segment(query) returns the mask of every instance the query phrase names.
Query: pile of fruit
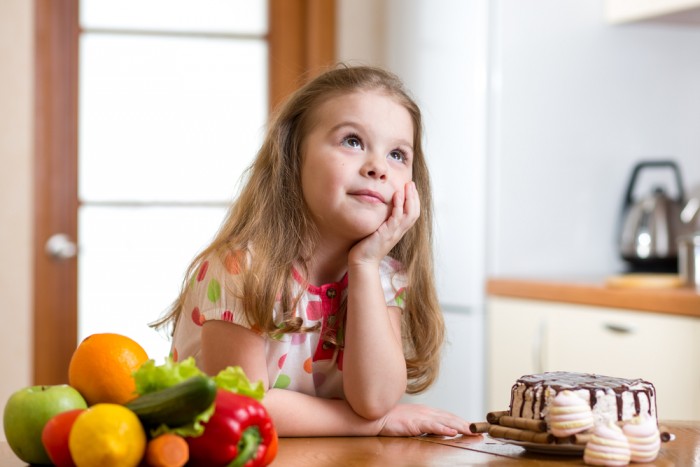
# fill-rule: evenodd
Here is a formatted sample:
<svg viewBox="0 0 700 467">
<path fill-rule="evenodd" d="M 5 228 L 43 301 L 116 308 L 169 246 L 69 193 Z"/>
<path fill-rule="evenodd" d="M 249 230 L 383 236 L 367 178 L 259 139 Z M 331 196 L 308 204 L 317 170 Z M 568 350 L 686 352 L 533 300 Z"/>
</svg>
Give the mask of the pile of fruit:
<svg viewBox="0 0 700 467">
<path fill-rule="evenodd" d="M 277 436 L 272 421 L 260 401 L 265 393 L 261 384 L 251 384 L 239 367 L 229 367 L 214 377 L 209 377 L 196 367 L 192 358 L 177 363 L 168 358 L 162 365 L 156 365 L 138 343 L 126 336 L 110 333 L 92 334 L 81 342 L 73 353 L 69 367 L 68 384 L 26 387 L 15 392 L 7 401 L 3 415 L 4 429 L 8 444 L 20 459 L 30 464 L 87 467 L 179 467 L 184 465 L 203 466 L 265 466 L 272 462 L 277 453 Z"/>
</svg>

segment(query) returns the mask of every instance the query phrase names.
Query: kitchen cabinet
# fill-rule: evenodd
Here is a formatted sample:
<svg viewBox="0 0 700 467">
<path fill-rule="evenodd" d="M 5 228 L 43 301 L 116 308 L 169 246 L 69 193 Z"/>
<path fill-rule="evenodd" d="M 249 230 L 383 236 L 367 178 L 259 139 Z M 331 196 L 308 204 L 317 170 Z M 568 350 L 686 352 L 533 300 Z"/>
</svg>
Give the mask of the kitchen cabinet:
<svg viewBox="0 0 700 467">
<path fill-rule="evenodd" d="M 692 24 L 700 26 L 700 0 L 607 0 L 606 5 L 606 20 L 611 23 L 624 23 L 645 20 L 657 20 L 681 23 Z"/>
<path fill-rule="evenodd" d="M 641 378 L 651 382 L 656 386 L 658 414 L 660 418 L 681 420 L 700 419 L 700 401 L 697 396 L 700 392 L 700 318 L 663 313 L 655 313 L 570 303 L 495 296 L 490 296 L 487 301 L 487 334 L 488 344 L 487 371 L 488 377 L 487 410 L 503 410 L 508 407 L 510 388 L 517 378 L 523 375 L 548 371 L 569 371 L 595 373 L 630 378 Z"/>
</svg>

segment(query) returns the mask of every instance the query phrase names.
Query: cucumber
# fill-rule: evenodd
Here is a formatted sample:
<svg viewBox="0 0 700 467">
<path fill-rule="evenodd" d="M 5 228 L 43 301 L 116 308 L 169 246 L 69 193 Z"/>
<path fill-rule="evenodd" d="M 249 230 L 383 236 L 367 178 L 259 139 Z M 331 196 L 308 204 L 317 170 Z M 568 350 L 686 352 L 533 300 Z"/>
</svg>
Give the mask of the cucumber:
<svg viewBox="0 0 700 467">
<path fill-rule="evenodd" d="M 124 405 L 136 414 L 145 427 L 157 427 L 163 424 L 173 428 L 185 425 L 190 423 L 213 403 L 216 396 L 217 389 L 216 385 L 212 379 L 204 376 L 195 376 L 173 386 L 140 396 Z"/>
</svg>

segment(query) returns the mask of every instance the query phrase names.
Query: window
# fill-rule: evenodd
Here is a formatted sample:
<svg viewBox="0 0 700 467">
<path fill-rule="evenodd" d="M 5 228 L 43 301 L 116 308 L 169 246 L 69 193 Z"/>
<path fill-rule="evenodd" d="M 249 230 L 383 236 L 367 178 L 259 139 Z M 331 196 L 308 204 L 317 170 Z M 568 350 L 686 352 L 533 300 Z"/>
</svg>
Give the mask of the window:
<svg viewBox="0 0 700 467">
<path fill-rule="evenodd" d="M 268 73 L 267 6 L 264 0 L 223 0 L 203 2 L 195 0 L 131 0 L 125 1 L 81 0 L 79 57 L 78 126 L 78 241 L 78 341 L 96 332 L 116 332 L 132 337 L 142 345 L 150 356 L 160 361 L 169 351 L 168 337 L 148 327 L 177 295 L 184 271 L 194 254 L 206 245 L 221 221 L 237 184 L 261 143 L 267 108 Z"/>
<path fill-rule="evenodd" d="M 45 0 L 36 0 L 36 138 L 34 306 L 34 384 L 65 383 L 68 363 L 80 337 L 93 332 L 118 332 L 132 336 L 145 346 L 152 358 L 161 359 L 169 345 L 145 324 L 158 317 L 177 293 L 186 264 L 216 231 L 242 172 L 259 145 L 267 110 L 301 83 L 301 78 L 334 61 L 334 0 Z M 57 258 L 45 253 L 46 241 L 57 232 L 78 240 L 78 258 Z"/>
</svg>

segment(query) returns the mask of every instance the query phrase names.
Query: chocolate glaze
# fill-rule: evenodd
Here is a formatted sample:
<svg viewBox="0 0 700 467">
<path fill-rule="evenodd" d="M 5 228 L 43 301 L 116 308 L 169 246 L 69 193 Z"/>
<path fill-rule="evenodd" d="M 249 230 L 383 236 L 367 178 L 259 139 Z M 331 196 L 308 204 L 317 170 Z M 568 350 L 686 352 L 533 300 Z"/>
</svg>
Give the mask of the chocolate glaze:
<svg viewBox="0 0 700 467">
<path fill-rule="evenodd" d="M 655 403 L 655 389 L 652 383 L 639 379 L 628 379 L 592 374 L 565 372 L 560 371 L 531 375 L 525 375 L 518 379 L 511 390 L 510 411 L 513 416 L 513 399 L 516 388 L 521 385 L 532 389 L 536 396 L 532 398 L 531 412 L 535 413 L 536 402 L 541 399 L 545 388 L 550 387 L 558 393 L 563 390 L 588 390 L 590 397 L 590 405 L 592 409 L 597 401 L 596 390 L 612 390 L 616 397 L 618 421 L 622 421 L 623 410 L 622 394 L 626 392 L 633 393 L 635 409 L 635 415 L 639 415 L 641 410 L 640 396 L 647 397 L 649 412 L 652 416 L 651 406 L 652 396 Z M 523 417 L 523 404 L 520 408 L 520 412 L 517 416 Z M 642 386 L 642 388 L 631 389 L 636 386 Z"/>
</svg>

